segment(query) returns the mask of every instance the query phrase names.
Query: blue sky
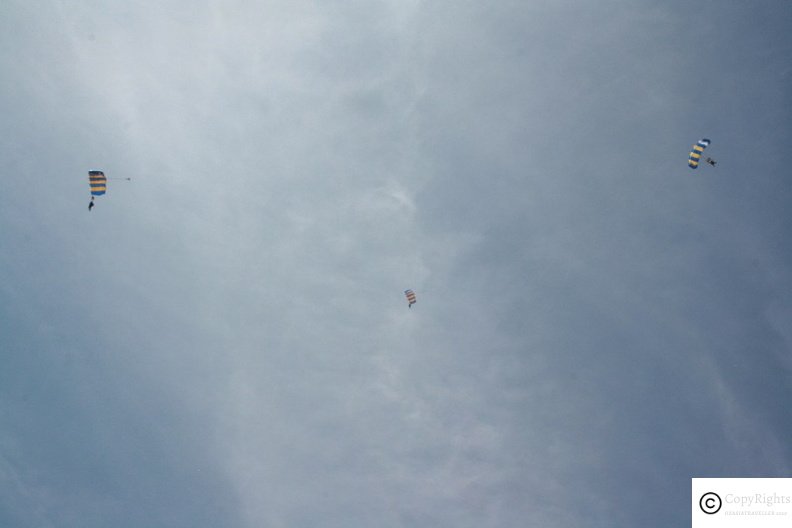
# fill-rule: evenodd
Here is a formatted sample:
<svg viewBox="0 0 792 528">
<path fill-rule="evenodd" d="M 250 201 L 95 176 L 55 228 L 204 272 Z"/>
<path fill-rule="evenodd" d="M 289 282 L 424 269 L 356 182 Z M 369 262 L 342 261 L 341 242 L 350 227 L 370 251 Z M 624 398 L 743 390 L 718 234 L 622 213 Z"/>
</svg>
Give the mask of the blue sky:
<svg viewBox="0 0 792 528">
<path fill-rule="evenodd" d="M 688 524 L 690 477 L 791 476 L 792 248 L 789 241 L 792 14 L 787 2 L 506 1 L 487 6 L 477 2 L 168 1 L 163 3 L 47 2 L 38 5 L 12 0 L 0 6 L 0 151 L 0 525 L 12 527 L 350 527 L 670 526 Z M 96 168 L 116 179 L 89 214 L 87 172 Z M 704 136 L 718 167 L 687 168 L 688 150 Z M 408 310 L 402 294 L 415 289 L 419 302 Z"/>
</svg>

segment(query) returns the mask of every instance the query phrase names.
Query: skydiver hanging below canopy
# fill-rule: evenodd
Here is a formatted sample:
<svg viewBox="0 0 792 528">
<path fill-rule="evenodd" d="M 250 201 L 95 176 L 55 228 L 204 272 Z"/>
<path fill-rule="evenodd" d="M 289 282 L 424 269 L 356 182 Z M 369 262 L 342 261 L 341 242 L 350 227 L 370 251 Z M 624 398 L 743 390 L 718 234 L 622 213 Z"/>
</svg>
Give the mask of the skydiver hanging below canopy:
<svg viewBox="0 0 792 528">
<path fill-rule="evenodd" d="M 707 163 L 713 166 L 715 166 L 717 162 L 711 158 L 707 157 L 706 160 Z"/>
<path fill-rule="evenodd" d="M 91 211 L 95 204 L 94 203 L 94 199 L 92 195 L 88 208 L 89 212 Z"/>
</svg>

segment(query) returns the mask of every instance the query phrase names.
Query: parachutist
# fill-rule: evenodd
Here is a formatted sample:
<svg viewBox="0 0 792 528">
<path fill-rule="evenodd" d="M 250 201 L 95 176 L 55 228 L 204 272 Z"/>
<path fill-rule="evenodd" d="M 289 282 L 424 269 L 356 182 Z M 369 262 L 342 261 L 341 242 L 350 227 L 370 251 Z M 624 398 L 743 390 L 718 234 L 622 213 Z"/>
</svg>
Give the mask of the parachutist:
<svg viewBox="0 0 792 528">
<path fill-rule="evenodd" d="M 92 208 L 93 208 L 95 204 L 94 203 L 93 198 L 92 198 L 89 204 L 88 208 L 89 212 L 90 212 Z"/>
<path fill-rule="evenodd" d="M 708 157 L 707 159 L 706 157 L 706 162 L 713 166 L 715 166 L 717 162 L 714 160 Z"/>
</svg>

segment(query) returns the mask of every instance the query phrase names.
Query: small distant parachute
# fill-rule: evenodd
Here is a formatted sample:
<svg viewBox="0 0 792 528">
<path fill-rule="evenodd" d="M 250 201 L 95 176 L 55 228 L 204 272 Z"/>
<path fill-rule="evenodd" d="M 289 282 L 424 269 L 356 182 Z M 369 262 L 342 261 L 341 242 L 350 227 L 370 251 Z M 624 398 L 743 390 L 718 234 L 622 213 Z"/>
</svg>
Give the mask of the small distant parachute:
<svg viewBox="0 0 792 528">
<path fill-rule="evenodd" d="M 91 191 L 91 196 L 100 196 L 105 194 L 107 185 L 107 179 L 102 171 L 89 171 L 89 183 Z"/>
<path fill-rule="evenodd" d="M 700 161 L 701 155 L 706 147 L 712 142 L 708 139 L 701 139 L 693 147 L 689 155 L 689 159 L 688 163 L 690 168 L 695 169 L 698 167 Z M 710 164 L 715 165 L 709 158 L 707 160 Z"/>
<path fill-rule="evenodd" d="M 88 208 L 89 212 L 94 206 L 94 197 L 104 195 L 107 190 L 107 183 L 108 179 L 102 171 L 89 171 L 89 183 L 91 194 L 91 200 Z M 122 179 L 123 180 L 131 181 L 131 178 L 109 178 L 116 180 Z"/>
<path fill-rule="evenodd" d="M 416 303 L 416 296 L 414 292 L 410 289 L 409 289 L 404 292 L 408 302 L 408 308 L 411 308 L 412 305 Z"/>
</svg>

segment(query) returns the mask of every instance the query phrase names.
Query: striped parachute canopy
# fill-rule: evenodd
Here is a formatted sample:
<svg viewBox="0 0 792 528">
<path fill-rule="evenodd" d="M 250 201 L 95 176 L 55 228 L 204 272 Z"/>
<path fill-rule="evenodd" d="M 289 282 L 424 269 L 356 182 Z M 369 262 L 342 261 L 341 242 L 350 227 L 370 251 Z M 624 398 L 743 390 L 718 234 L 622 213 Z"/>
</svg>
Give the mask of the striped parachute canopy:
<svg viewBox="0 0 792 528">
<path fill-rule="evenodd" d="M 409 289 L 404 292 L 406 297 L 408 301 L 408 307 L 410 307 L 414 304 L 416 303 L 416 296 L 414 292 Z"/>
<path fill-rule="evenodd" d="M 710 143 L 710 139 L 701 139 L 694 145 L 692 150 L 689 155 L 689 159 L 688 164 L 692 169 L 696 169 L 699 164 L 701 155 L 703 151 Z"/>
<path fill-rule="evenodd" d="M 91 191 L 91 196 L 100 196 L 106 194 L 107 179 L 102 171 L 89 171 L 89 183 Z"/>
</svg>

